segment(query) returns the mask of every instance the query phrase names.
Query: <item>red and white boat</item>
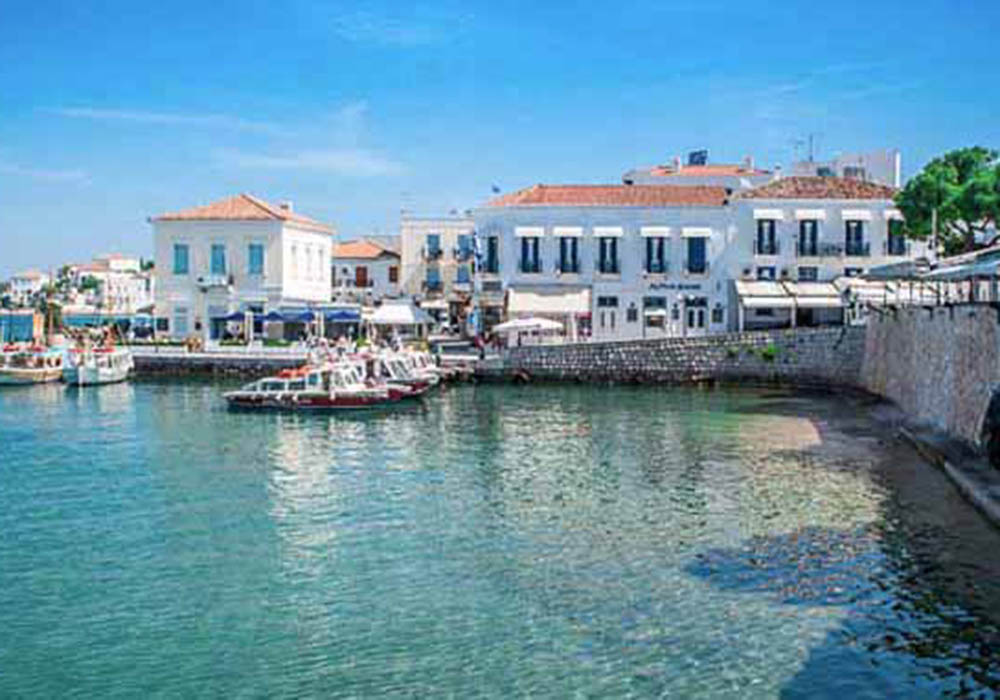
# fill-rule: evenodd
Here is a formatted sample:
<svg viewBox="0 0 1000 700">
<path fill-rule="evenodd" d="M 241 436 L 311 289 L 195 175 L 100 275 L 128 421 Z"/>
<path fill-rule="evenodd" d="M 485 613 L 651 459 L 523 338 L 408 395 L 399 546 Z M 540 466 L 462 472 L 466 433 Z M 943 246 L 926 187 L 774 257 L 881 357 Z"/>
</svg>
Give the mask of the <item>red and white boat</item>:
<svg viewBox="0 0 1000 700">
<path fill-rule="evenodd" d="M 283 371 L 276 376 L 263 378 L 246 385 L 238 390 L 225 393 L 224 398 L 232 408 L 324 411 L 369 409 L 396 403 L 413 395 L 411 391 L 389 385 L 366 376 L 362 366 L 351 362 L 340 362 Z"/>
</svg>

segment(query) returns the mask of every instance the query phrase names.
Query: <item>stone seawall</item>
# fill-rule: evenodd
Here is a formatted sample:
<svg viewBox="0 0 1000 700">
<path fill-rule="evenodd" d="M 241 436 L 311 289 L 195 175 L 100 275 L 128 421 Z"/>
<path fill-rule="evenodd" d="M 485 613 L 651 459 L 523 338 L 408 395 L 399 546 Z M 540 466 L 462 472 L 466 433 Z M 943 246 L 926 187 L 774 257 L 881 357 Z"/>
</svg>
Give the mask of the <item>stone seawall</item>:
<svg viewBox="0 0 1000 700">
<path fill-rule="evenodd" d="M 507 376 L 526 376 L 537 379 L 599 381 L 683 383 L 706 381 L 776 383 L 828 387 L 861 388 L 861 370 L 865 344 L 864 327 L 845 327 L 736 333 L 697 338 L 680 338 L 523 347 L 510 349 L 504 356 L 503 373 Z"/>
<path fill-rule="evenodd" d="M 955 305 L 946 307 L 903 308 L 874 315 L 869 320 L 862 372 L 863 385 L 870 391 L 892 400 L 914 421 L 956 437 L 980 450 L 990 450 L 988 443 L 995 427 L 990 425 L 991 400 L 1000 382 L 1000 309 L 987 305 Z"/>
<path fill-rule="evenodd" d="M 294 356 L 228 355 L 204 353 L 135 353 L 134 358 L 136 374 L 142 376 L 167 375 L 229 375 L 250 377 L 254 378 L 274 374 L 283 369 L 288 369 L 301 366 L 306 360 L 305 354 Z"/>
</svg>

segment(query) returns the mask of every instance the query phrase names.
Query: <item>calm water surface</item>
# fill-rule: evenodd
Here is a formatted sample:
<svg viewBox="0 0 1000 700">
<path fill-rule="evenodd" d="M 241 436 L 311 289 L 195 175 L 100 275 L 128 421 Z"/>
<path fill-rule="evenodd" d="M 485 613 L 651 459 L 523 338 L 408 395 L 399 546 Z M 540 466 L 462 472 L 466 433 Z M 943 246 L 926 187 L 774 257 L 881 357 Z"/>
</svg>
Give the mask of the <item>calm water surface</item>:
<svg viewBox="0 0 1000 700">
<path fill-rule="evenodd" d="M 258 415 L 226 412 L 216 385 L 139 383 L 81 391 L 52 386 L 0 392 L 0 697 L 369 697 L 373 696 L 534 697 L 993 697 L 1000 687 L 1000 532 L 987 526 L 940 475 L 868 418 L 868 407 L 844 399 L 768 392 L 566 387 L 455 387 L 406 410 L 361 416 Z"/>
</svg>

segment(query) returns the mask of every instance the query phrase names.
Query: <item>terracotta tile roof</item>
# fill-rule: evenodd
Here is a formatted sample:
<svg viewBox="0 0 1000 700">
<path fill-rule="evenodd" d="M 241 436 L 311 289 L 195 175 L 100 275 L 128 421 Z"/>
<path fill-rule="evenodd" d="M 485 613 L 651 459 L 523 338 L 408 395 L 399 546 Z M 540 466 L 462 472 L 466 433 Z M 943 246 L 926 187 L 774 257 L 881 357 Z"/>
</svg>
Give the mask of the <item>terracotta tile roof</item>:
<svg viewBox="0 0 1000 700">
<path fill-rule="evenodd" d="M 672 165 L 664 165 L 655 167 L 650 170 L 650 175 L 667 177 L 672 176 L 734 176 L 757 175 L 769 175 L 770 171 L 746 166 L 741 164 L 708 164 L 704 165 L 684 165 L 678 170 Z"/>
<path fill-rule="evenodd" d="M 397 255 L 392 251 L 387 249 L 373 242 L 365 240 L 357 240 L 336 244 L 333 249 L 332 258 L 350 258 L 375 259 L 385 254 Z"/>
<path fill-rule="evenodd" d="M 726 188 L 709 186 L 655 185 L 547 185 L 539 184 L 494 199 L 486 204 L 491 207 L 541 206 L 593 206 L 646 207 L 669 206 L 724 206 L 727 198 Z"/>
<path fill-rule="evenodd" d="M 152 218 L 153 221 L 233 220 L 245 221 L 272 220 L 286 221 L 316 230 L 333 233 L 333 229 L 315 220 L 281 207 L 274 206 L 245 192 L 238 195 L 206 205 L 160 215 Z"/>
<path fill-rule="evenodd" d="M 856 200 L 884 200 L 893 198 L 898 190 L 888 186 L 840 177 L 798 176 L 789 176 L 752 189 L 740 194 L 740 197 L 756 199 L 833 199 Z"/>
</svg>

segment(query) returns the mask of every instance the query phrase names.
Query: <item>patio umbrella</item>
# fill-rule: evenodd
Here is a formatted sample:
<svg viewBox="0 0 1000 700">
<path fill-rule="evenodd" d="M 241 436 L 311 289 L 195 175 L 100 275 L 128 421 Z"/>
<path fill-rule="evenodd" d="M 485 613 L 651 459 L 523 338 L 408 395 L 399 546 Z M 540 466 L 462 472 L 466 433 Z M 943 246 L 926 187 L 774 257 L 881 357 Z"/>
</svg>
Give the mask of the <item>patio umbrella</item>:
<svg viewBox="0 0 1000 700">
<path fill-rule="evenodd" d="M 284 316 L 280 312 L 272 310 L 259 319 L 265 322 L 282 322 L 286 320 Z"/>
</svg>

